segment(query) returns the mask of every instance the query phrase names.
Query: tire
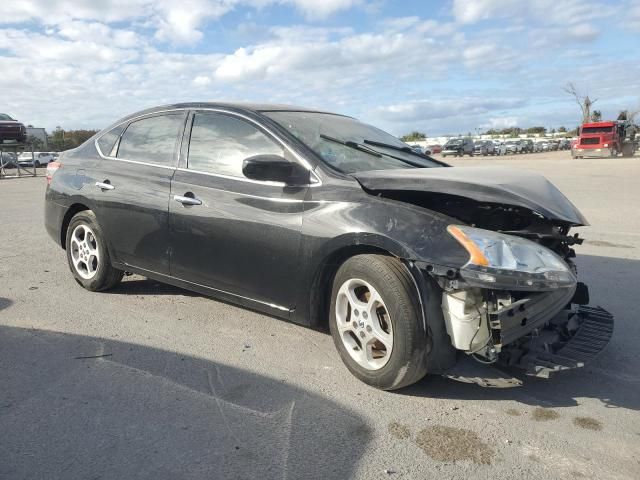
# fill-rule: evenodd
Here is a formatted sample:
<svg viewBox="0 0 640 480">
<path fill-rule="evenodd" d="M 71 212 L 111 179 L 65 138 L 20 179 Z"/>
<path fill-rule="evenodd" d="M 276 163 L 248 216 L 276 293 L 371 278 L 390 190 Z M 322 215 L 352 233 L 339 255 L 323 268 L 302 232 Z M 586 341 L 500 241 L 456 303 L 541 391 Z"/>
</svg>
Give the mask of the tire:
<svg viewBox="0 0 640 480">
<path fill-rule="evenodd" d="M 111 264 L 110 255 L 105 242 L 103 232 L 93 212 L 89 210 L 78 212 L 71 220 L 66 233 L 66 250 L 69 267 L 77 283 L 87 290 L 96 292 L 110 289 L 117 285 L 122 279 L 124 272 L 114 268 Z"/>
<path fill-rule="evenodd" d="M 35 162 L 35 167 L 38 168 L 41 166 L 40 162 L 38 161 Z"/>
<path fill-rule="evenodd" d="M 413 280 L 404 266 L 396 258 L 380 255 L 357 255 L 347 260 L 337 271 L 332 288 L 329 324 L 334 343 L 345 365 L 354 376 L 368 385 L 384 390 L 395 390 L 412 384 L 423 378 L 427 371 L 427 350 L 428 338 L 423 326 L 421 307 Z M 372 291 L 382 300 L 376 304 L 374 315 L 366 314 L 372 307 L 365 308 L 364 302 L 371 298 Z M 352 303 L 348 298 L 353 295 L 361 295 L 355 299 L 360 303 Z M 382 339 L 391 346 L 390 351 L 388 347 L 377 339 Z M 365 345 L 372 345 L 371 354 L 369 350 Z M 377 330 L 386 335 L 376 335 Z M 374 359 L 374 353 L 380 357 Z"/>
</svg>

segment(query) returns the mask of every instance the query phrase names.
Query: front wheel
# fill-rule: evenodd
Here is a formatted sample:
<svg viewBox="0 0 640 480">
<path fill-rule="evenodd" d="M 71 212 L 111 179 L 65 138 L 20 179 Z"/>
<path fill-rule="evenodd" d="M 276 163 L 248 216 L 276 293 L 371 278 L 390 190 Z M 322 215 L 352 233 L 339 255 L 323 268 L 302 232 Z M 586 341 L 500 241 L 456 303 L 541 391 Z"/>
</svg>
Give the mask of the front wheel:
<svg viewBox="0 0 640 480">
<path fill-rule="evenodd" d="M 352 374 L 365 383 L 384 390 L 395 390 L 416 382 L 426 374 L 427 335 L 424 330 L 420 305 L 415 286 L 409 273 L 401 262 L 394 258 L 381 255 L 358 255 L 347 260 L 339 269 L 334 279 L 330 312 L 330 328 L 334 343 L 343 361 Z"/>
<path fill-rule="evenodd" d="M 113 267 L 111 261 L 102 230 L 93 212 L 87 209 L 78 213 L 70 220 L 66 236 L 66 250 L 69 267 L 77 283 L 87 290 L 94 291 L 101 291 L 111 289 L 120 282 L 123 276 L 124 272 Z"/>
</svg>

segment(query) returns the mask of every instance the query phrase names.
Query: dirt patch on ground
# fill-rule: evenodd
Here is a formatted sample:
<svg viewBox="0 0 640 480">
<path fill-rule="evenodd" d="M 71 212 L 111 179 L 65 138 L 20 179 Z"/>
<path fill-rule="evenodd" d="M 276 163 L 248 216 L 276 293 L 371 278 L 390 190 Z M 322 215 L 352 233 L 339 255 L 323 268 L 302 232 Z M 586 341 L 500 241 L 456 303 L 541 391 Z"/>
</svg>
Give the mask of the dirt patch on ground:
<svg viewBox="0 0 640 480">
<path fill-rule="evenodd" d="M 584 429 L 598 431 L 602 430 L 603 427 L 601 422 L 595 419 L 588 417 L 577 417 L 572 421 L 575 425 Z"/>
<path fill-rule="evenodd" d="M 535 421 L 548 421 L 557 419 L 561 416 L 555 411 L 550 409 L 542 408 L 536 408 L 533 412 L 532 416 Z"/>
<path fill-rule="evenodd" d="M 402 440 L 410 438 L 411 434 L 409 427 L 405 425 L 395 422 L 393 422 L 388 425 L 388 430 L 391 435 L 396 438 Z"/>
<path fill-rule="evenodd" d="M 521 414 L 517 409 L 511 408 L 509 409 L 507 409 L 506 412 L 508 415 L 515 416 L 520 416 Z"/>
<path fill-rule="evenodd" d="M 468 460 L 478 464 L 491 464 L 493 458 L 495 454 L 492 448 L 481 440 L 476 433 L 470 430 L 443 426 L 435 426 L 421 430 L 416 437 L 415 442 L 427 455 L 436 460 L 444 462 L 451 462 Z"/>
</svg>

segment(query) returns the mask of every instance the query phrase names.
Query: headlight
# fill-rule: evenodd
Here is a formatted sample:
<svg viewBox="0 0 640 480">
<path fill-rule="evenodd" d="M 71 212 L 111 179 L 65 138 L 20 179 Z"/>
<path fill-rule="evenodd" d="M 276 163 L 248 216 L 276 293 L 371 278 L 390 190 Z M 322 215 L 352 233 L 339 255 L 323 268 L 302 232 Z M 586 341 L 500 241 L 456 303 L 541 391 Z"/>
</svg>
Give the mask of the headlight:
<svg viewBox="0 0 640 480">
<path fill-rule="evenodd" d="M 472 227 L 457 225 L 449 225 L 447 230 L 468 252 L 470 256 L 469 261 L 461 268 L 460 273 L 464 280 L 471 285 L 487 288 L 517 290 L 537 290 L 542 291 L 575 286 L 577 280 L 574 274 L 560 257 L 546 247 L 527 239 Z"/>
<path fill-rule="evenodd" d="M 605 146 L 605 148 L 609 146 L 609 144 L 608 143 L 604 143 L 603 146 L 604 148 Z"/>
</svg>

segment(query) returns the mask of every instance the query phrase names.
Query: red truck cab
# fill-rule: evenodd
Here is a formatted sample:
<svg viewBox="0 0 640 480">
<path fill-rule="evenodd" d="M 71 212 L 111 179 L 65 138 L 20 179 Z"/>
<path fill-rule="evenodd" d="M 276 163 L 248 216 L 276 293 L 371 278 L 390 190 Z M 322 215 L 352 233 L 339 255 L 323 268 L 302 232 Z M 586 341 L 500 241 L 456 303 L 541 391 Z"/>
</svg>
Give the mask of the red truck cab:
<svg viewBox="0 0 640 480">
<path fill-rule="evenodd" d="M 572 155 L 577 158 L 588 157 L 605 157 L 616 156 L 620 150 L 620 141 L 618 135 L 617 123 L 612 121 L 598 122 L 586 123 L 581 126 L 579 139 L 572 151 Z"/>
<path fill-rule="evenodd" d="M 636 134 L 638 127 L 630 121 L 622 120 L 624 121 L 612 121 L 587 123 L 583 124 L 580 130 L 580 135 L 577 144 L 572 147 L 572 156 L 575 158 L 590 157 L 594 158 L 611 157 L 615 157 L 621 154 L 626 157 L 633 156 L 637 149 Z"/>
</svg>

